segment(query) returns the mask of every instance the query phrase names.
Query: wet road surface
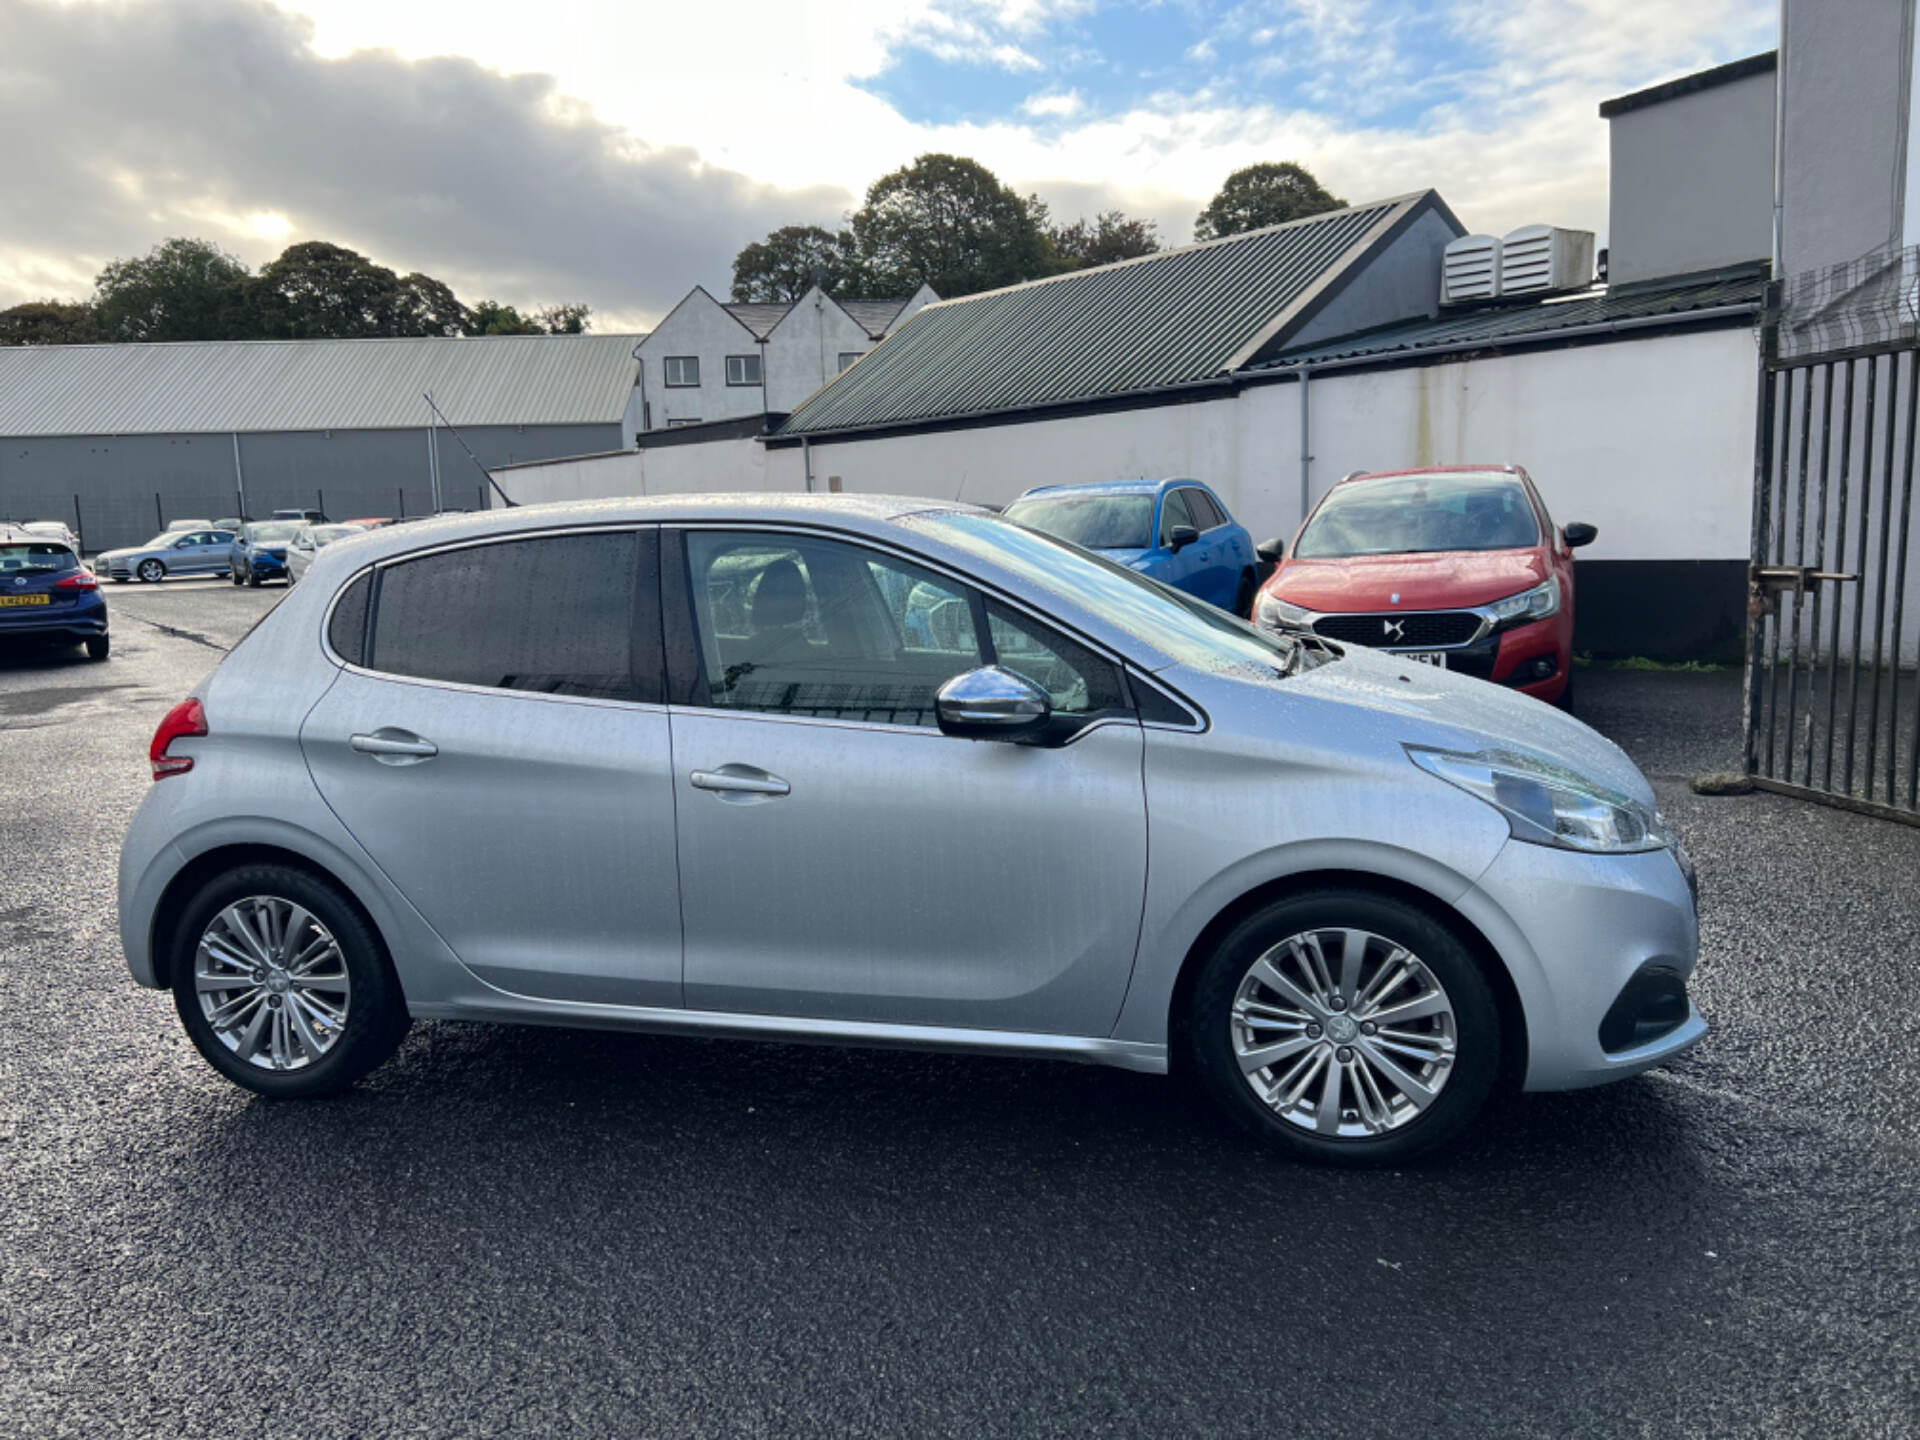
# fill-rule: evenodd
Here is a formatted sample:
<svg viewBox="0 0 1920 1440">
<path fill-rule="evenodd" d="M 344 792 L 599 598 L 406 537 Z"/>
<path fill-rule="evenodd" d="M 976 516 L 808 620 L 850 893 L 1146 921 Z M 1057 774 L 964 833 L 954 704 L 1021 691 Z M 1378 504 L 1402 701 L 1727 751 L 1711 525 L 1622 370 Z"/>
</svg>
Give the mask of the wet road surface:
<svg viewBox="0 0 1920 1440">
<path fill-rule="evenodd" d="M 116 842 L 148 782 L 144 747 L 155 723 L 281 593 L 182 581 L 112 589 L 114 659 L 0 654 L 0 1434 L 43 1436 L 533 1434 L 1910 1435 L 1920 1429 L 1920 832 L 1772 797 L 1696 799 L 1683 778 L 1735 758 L 1738 676 L 1585 672 L 1582 712 L 1641 759 L 1702 870 L 1704 958 L 1694 989 L 1717 1029 L 1669 1070 L 1602 1091 L 1507 1101 L 1447 1160 L 1403 1172 L 1347 1174 L 1284 1164 L 1252 1148 L 1176 1082 L 1065 1065 L 444 1024 L 418 1024 L 397 1058 L 347 1098 L 299 1106 L 252 1100 L 197 1061 L 164 997 L 127 980 L 113 929 Z"/>
</svg>

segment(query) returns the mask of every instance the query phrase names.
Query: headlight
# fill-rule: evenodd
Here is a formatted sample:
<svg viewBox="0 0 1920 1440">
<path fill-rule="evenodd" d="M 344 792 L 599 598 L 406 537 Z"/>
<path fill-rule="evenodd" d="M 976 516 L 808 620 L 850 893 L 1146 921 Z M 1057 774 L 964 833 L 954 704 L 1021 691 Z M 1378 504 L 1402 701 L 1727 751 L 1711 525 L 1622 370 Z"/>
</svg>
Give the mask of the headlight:
<svg viewBox="0 0 1920 1440">
<path fill-rule="evenodd" d="M 1536 587 L 1498 601 L 1486 607 L 1500 626 L 1527 623 L 1549 617 L 1559 612 L 1561 598 L 1557 576 Z"/>
<path fill-rule="evenodd" d="M 1309 629 L 1311 612 L 1303 607 L 1295 605 L 1263 592 L 1258 598 L 1255 608 L 1255 617 L 1257 625 L 1269 629 Z"/>
<path fill-rule="evenodd" d="M 1513 837 L 1528 842 L 1594 853 L 1618 853 L 1648 851 L 1672 846 L 1676 840 L 1660 815 L 1649 807 L 1539 759 L 1510 752 L 1494 751 L 1466 754 L 1406 746 L 1408 757 L 1424 770 L 1486 801 L 1507 816 Z"/>
</svg>

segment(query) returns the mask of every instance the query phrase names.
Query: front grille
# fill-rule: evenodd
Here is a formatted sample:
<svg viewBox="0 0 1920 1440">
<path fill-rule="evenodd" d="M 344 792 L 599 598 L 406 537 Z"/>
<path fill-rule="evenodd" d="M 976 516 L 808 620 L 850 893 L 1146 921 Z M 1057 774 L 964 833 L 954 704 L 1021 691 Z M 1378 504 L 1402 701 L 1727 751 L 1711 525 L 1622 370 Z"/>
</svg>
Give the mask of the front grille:
<svg viewBox="0 0 1920 1440">
<path fill-rule="evenodd" d="M 1409 649 L 1450 647 L 1467 643 L 1481 626 L 1480 616 L 1464 611 L 1332 614 L 1322 616 L 1314 625 L 1315 632 L 1330 639 L 1380 648 Z"/>
</svg>

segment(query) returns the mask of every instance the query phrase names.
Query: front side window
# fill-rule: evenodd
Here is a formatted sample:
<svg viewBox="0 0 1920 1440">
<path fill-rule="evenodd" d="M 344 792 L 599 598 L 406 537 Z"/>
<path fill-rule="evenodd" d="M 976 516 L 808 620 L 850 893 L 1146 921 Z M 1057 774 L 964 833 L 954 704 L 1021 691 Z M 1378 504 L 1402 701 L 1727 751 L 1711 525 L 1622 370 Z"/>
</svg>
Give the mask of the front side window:
<svg viewBox="0 0 1920 1440">
<path fill-rule="evenodd" d="M 1006 518 L 1088 549 L 1147 549 L 1152 544 L 1153 499 L 1151 495 L 1133 494 L 1082 495 L 1072 496 L 1044 496 L 1018 500 L 1005 510 Z"/>
<path fill-rule="evenodd" d="M 1189 512 L 1193 517 L 1196 528 L 1204 532 L 1226 523 L 1224 513 L 1210 495 L 1197 489 L 1188 489 L 1180 492 L 1186 501 Z"/>
<path fill-rule="evenodd" d="M 761 357 L 757 354 L 731 355 L 726 357 L 726 383 L 730 386 L 759 386 L 762 382 L 762 372 Z"/>
<path fill-rule="evenodd" d="M 1540 543 L 1538 520 L 1521 483 L 1511 476 L 1464 473 L 1438 473 L 1363 479 L 1336 486 L 1323 500 L 1299 539 L 1295 558 L 1342 558 L 1350 556 L 1528 548 Z"/>
<path fill-rule="evenodd" d="M 963 587 L 894 557 L 844 542 L 785 534 L 697 531 L 686 536 L 690 594 L 711 703 L 716 707 L 803 716 L 933 727 L 935 693 L 949 678 L 984 664 L 969 593 Z"/>
<path fill-rule="evenodd" d="M 697 356 L 668 356 L 663 361 L 665 385 L 671 388 L 700 386 L 699 360 Z"/>
<path fill-rule="evenodd" d="M 621 699 L 637 699 L 633 660 L 632 622 L 638 538 L 629 532 L 538 537 L 465 547 L 392 564 L 381 570 L 365 664 L 371 669 L 402 676 L 535 693 Z"/>
<path fill-rule="evenodd" d="M 1177 489 L 1167 493 L 1162 503 L 1159 542 L 1162 546 L 1170 545 L 1173 529 L 1180 526 L 1199 529 L 1185 501 L 1185 492 Z"/>
<path fill-rule="evenodd" d="M 1125 696 L 1118 670 L 1087 647 L 994 600 L 987 601 L 988 626 L 996 663 L 1030 680 L 1046 692 L 1056 715 L 1083 716 L 1125 708 Z"/>
</svg>

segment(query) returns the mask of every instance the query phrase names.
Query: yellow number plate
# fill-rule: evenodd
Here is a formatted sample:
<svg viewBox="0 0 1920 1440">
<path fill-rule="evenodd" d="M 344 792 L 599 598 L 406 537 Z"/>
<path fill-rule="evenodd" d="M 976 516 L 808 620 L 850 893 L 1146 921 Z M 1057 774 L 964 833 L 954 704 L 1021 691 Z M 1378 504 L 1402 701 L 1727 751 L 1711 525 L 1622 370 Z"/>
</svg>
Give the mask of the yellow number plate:
<svg viewBox="0 0 1920 1440">
<path fill-rule="evenodd" d="M 31 594 L 27 595 L 0 595 L 0 608 L 24 606 L 44 606 L 50 603 L 49 597 L 44 594 Z"/>
</svg>

